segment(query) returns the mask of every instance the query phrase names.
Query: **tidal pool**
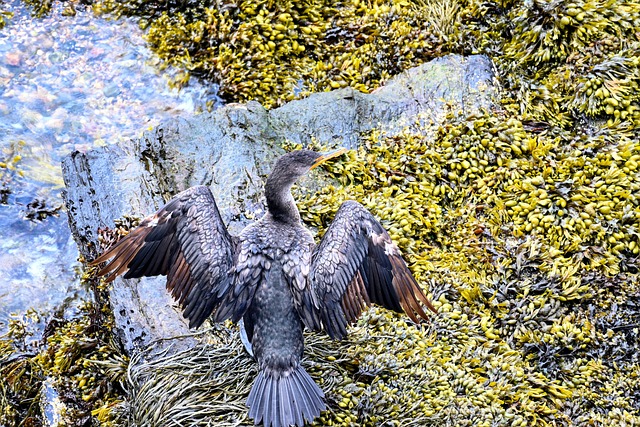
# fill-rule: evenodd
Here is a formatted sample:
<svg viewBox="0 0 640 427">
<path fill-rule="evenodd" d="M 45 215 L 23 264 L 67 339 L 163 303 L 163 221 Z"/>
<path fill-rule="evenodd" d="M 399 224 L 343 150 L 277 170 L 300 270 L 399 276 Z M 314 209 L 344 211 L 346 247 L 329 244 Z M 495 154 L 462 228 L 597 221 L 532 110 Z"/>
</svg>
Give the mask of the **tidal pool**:
<svg viewBox="0 0 640 427">
<path fill-rule="evenodd" d="M 160 71 L 159 61 L 145 45 L 142 32 L 134 21 L 97 18 L 91 11 L 78 9 L 75 17 L 63 16 L 61 3 L 56 2 L 50 15 L 41 19 L 32 17 L 23 4 L 16 0 L 8 0 L 4 7 L 15 14 L 0 33 L 0 335 L 6 330 L 9 318 L 22 318 L 29 308 L 40 314 L 43 323 L 56 309 L 61 313 L 72 311 L 81 297 L 86 295 L 79 282 L 78 252 L 69 231 L 61 197 L 63 185 L 60 164 L 61 158 L 75 150 L 87 150 L 98 145 L 118 143 L 124 144 L 166 119 L 199 111 L 216 102 L 215 89 L 192 81 L 188 87 L 179 91 L 170 87 L 169 78 L 176 72 L 170 68 Z"/>
</svg>

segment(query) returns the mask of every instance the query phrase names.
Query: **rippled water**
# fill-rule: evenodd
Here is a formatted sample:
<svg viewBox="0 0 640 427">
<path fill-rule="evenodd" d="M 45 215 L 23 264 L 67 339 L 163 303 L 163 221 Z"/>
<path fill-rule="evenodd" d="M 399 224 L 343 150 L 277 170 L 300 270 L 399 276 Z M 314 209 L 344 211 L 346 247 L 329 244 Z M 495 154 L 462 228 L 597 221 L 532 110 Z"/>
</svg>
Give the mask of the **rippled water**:
<svg viewBox="0 0 640 427">
<path fill-rule="evenodd" d="M 42 19 L 33 18 L 17 0 L 10 0 L 4 4 L 15 15 L 0 33 L 0 179 L 0 333 L 5 329 L 7 320 L 13 315 L 20 317 L 30 308 L 44 314 L 62 306 L 73 307 L 82 291 L 77 275 L 77 250 L 69 232 L 65 213 L 61 209 L 57 215 L 37 220 L 39 213 L 58 209 L 62 203 L 60 193 L 63 186 L 60 165 L 61 158 L 74 150 L 86 150 L 97 145 L 128 141 L 163 120 L 199 110 L 214 96 L 208 88 L 196 82 L 180 92 L 169 87 L 166 75 L 172 71 L 159 72 L 156 58 L 145 46 L 140 29 L 131 21 L 95 18 L 90 11 L 78 10 L 76 17 L 64 17 L 59 2 L 51 15 Z M 24 218 L 36 216 L 35 222 Z"/>
</svg>

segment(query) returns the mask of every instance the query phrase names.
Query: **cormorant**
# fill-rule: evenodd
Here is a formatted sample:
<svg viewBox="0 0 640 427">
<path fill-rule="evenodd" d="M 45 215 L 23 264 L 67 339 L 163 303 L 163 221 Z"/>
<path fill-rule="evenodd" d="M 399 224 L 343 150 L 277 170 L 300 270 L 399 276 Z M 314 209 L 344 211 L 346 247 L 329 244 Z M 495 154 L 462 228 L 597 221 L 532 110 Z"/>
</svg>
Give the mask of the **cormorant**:
<svg viewBox="0 0 640 427">
<path fill-rule="evenodd" d="M 346 334 L 346 326 L 357 319 L 362 311 L 372 303 L 400 312 L 405 311 L 414 322 L 427 317 L 421 304 L 436 312 L 408 269 L 397 247 L 377 220 L 360 204 L 354 201 L 344 201 L 318 247 L 310 232 L 304 227 L 290 190 L 296 180 L 318 165 L 345 152 L 341 149 L 327 154 L 306 150 L 292 151 L 278 159 L 267 180 L 265 190 L 268 211 L 260 220 L 248 226 L 236 237 L 229 234 L 222 220 L 210 189 L 205 186 L 196 186 L 181 192 L 91 263 L 95 265 L 112 259 L 98 272 L 110 281 L 122 273 L 126 279 L 167 274 L 167 288 L 180 305 L 190 327 L 199 327 L 209 315 L 214 322 L 243 320 L 260 370 L 247 401 L 250 417 L 267 427 L 301 426 L 317 417 L 325 408 L 323 392 L 300 364 L 303 351 L 303 325 L 315 331 L 324 330 L 332 339 L 342 339 Z"/>
</svg>

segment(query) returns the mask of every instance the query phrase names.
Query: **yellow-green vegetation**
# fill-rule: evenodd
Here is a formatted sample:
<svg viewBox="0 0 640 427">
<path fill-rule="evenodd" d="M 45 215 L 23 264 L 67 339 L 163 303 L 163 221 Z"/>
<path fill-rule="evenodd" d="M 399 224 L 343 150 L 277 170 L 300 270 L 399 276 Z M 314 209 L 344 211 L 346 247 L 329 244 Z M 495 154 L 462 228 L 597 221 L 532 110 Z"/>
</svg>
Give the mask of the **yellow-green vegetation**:
<svg viewBox="0 0 640 427">
<path fill-rule="evenodd" d="M 36 426 L 43 425 L 45 414 L 42 407 L 45 390 L 43 385 L 49 378 L 64 409 L 57 415 L 65 426 L 84 426 L 89 419 L 98 420 L 102 426 L 122 425 L 120 418 L 123 412 L 120 406 L 123 392 L 122 385 L 128 362 L 127 358 L 113 341 L 109 326 L 110 322 L 97 312 L 94 305 L 87 304 L 82 310 L 83 316 L 70 321 L 53 318 L 47 325 L 42 342 L 30 342 L 28 338 L 32 334 L 30 325 L 39 320 L 34 312 L 27 313 L 24 319 L 10 320 L 8 333 L 0 337 L 0 425 L 13 426 Z"/>
<path fill-rule="evenodd" d="M 27 144 L 22 140 L 9 144 L 9 146 L 2 150 L 2 156 L 0 159 L 0 179 L 7 180 L 9 175 L 14 175 L 23 176 L 23 172 L 18 167 L 22 160 L 22 154 L 24 147 Z"/>
<path fill-rule="evenodd" d="M 0 156 L 0 204 L 8 204 L 10 195 L 12 192 L 12 186 L 15 185 L 15 181 L 24 175 L 21 165 L 23 159 L 22 154 L 25 143 L 24 141 L 19 141 L 11 144 L 3 150 Z"/>
<path fill-rule="evenodd" d="M 0 29 L 4 28 L 7 22 L 13 15 L 11 12 L 6 11 L 2 9 L 3 4 L 0 1 Z"/>
<path fill-rule="evenodd" d="M 473 34 L 472 50 L 488 54 L 493 58 L 503 82 L 508 90 L 513 109 L 524 120 L 530 119 L 543 120 L 567 128 L 583 117 L 606 119 L 609 126 L 638 126 L 640 122 L 639 100 L 640 66 L 640 44 L 637 29 L 640 24 L 640 3 L 633 1 L 595 0 L 562 2 L 537 0 L 532 2 L 519 1 L 489 2 L 470 1 L 460 14 L 462 24 L 459 34 Z"/>
<path fill-rule="evenodd" d="M 231 3 L 201 3 L 196 7 L 180 9 L 173 3 L 166 12 L 146 17 L 143 22 L 148 26 L 147 39 L 154 50 L 166 61 L 219 84 L 221 96 L 226 100 L 243 102 L 255 99 L 268 108 L 312 92 L 350 86 L 367 93 L 395 74 L 441 54 L 447 35 L 452 26 L 458 4 L 453 1 L 411 3 L 405 0 L 385 1 L 328 1 L 324 0 L 296 1 L 260 1 L 250 0 Z M 146 15 L 156 11 L 156 1 L 142 2 L 140 7 L 131 8 L 109 0 L 96 3 L 96 10 L 128 14 L 132 13 Z"/>
<path fill-rule="evenodd" d="M 23 0 L 25 4 L 29 6 L 33 15 L 38 18 L 48 15 L 51 11 L 53 6 L 53 0 Z"/>
<path fill-rule="evenodd" d="M 166 62 L 218 84 L 221 96 L 228 101 L 257 100 L 269 108 L 312 92 L 351 86 L 364 92 L 371 91 L 399 72 L 446 53 L 485 53 L 493 59 L 506 90 L 504 102 L 524 119 L 543 120 L 567 128 L 586 117 L 605 119 L 610 127 L 636 125 L 640 122 L 639 89 L 640 42 L 637 29 L 640 25 L 640 2 L 634 1 L 600 0 L 550 1 L 408 0 L 290 1 L 246 0 L 234 2 L 160 2 L 156 0 L 125 2 L 98 0 L 93 5 L 95 12 L 139 16 L 141 25 L 148 29 L 146 36 L 151 46 Z M 50 9 L 51 0 L 26 0 L 38 15 Z M 190 78 L 187 73 L 174 83 L 186 84 Z"/>
<path fill-rule="evenodd" d="M 638 28 L 640 24 L 640 3 L 632 1 L 596 0 L 565 2 L 554 1 L 374 0 L 282 2 L 249 0 L 232 3 L 200 3 L 195 7 L 177 3 L 161 4 L 154 0 L 127 4 L 104 0 L 95 4 L 96 10 L 144 16 L 143 23 L 148 26 L 147 38 L 153 49 L 166 61 L 219 84 L 221 96 L 230 101 L 257 100 L 268 108 L 311 92 L 351 86 L 365 92 L 373 90 L 393 75 L 444 53 L 485 53 L 492 57 L 510 94 L 504 100 L 525 118 L 536 117 L 567 128 L 581 117 L 604 117 L 610 126 L 640 121 L 638 105 L 639 55 Z"/>
<path fill-rule="evenodd" d="M 346 162 L 326 166 L 342 184 L 305 195 L 300 205 L 304 221 L 322 230 L 331 220 L 343 200 L 356 199 L 377 215 L 403 250 L 418 280 L 429 288 L 440 312 L 426 329 L 407 327 L 406 319 L 379 312 L 366 319 L 375 331 L 349 351 L 360 363 L 359 374 L 370 372 L 371 383 L 351 392 L 339 391 L 348 400 L 353 398 L 359 423 L 396 422 L 401 425 L 420 418 L 420 425 L 626 425 L 640 422 L 640 359 L 640 286 L 638 278 L 640 206 L 639 144 L 637 139 L 603 130 L 587 134 L 531 126 L 514 117 L 497 113 L 450 119 L 427 139 L 425 128 L 410 128 L 392 138 L 375 131 L 363 139 L 363 147 Z M 331 414 L 325 422 L 341 424 Z"/>
</svg>

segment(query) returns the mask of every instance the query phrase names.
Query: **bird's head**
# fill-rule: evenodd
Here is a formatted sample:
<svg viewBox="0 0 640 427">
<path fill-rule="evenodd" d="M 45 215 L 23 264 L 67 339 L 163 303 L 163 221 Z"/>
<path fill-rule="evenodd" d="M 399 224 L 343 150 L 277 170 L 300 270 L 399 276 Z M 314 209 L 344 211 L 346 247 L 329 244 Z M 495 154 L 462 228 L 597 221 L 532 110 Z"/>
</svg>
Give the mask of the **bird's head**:
<svg viewBox="0 0 640 427">
<path fill-rule="evenodd" d="M 314 168 L 330 159 L 337 157 L 347 151 L 344 147 L 336 150 L 324 153 L 321 153 L 310 150 L 299 150 L 288 153 L 279 158 L 272 170 L 269 179 L 276 178 L 279 183 L 284 186 L 291 185 L 300 177 L 304 175 Z"/>
<path fill-rule="evenodd" d="M 337 157 L 348 150 L 342 148 L 337 150 L 325 153 L 320 153 L 309 150 L 299 150 L 288 153 L 278 159 L 269 176 L 265 188 L 265 193 L 268 210 L 272 217 L 280 221 L 292 223 L 296 223 L 300 221 L 299 213 L 296 207 L 290 191 L 292 186 L 296 180 L 314 168 L 330 159 Z"/>
</svg>

